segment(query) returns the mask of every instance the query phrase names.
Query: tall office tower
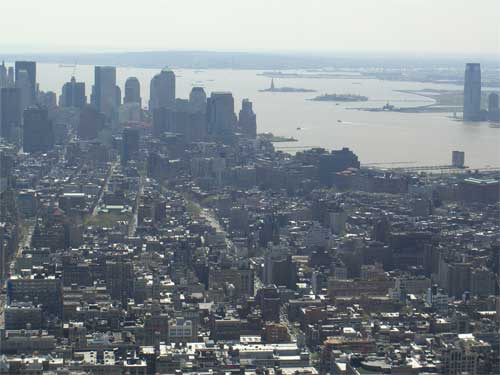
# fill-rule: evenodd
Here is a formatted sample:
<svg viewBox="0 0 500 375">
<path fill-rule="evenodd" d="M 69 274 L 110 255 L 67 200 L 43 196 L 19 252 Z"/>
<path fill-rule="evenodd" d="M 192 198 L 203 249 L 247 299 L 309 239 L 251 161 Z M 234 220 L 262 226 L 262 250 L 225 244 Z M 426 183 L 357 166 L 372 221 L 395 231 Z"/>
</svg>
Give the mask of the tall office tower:
<svg viewBox="0 0 500 375">
<path fill-rule="evenodd" d="M 41 152 L 46 152 L 52 150 L 54 146 L 54 134 L 52 121 L 48 118 L 48 109 L 37 106 L 33 106 L 25 110 L 23 114 L 24 119 L 23 128 L 23 150 L 28 153 Z"/>
<path fill-rule="evenodd" d="M 164 107 L 155 109 L 153 113 L 153 134 L 160 137 L 163 133 L 168 132 L 175 133 L 183 136 L 183 138 L 186 142 L 205 141 L 207 133 L 207 125 L 205 112 L 193 110 L 189 101 L 180 99 L 177 98 L 175 108 L 166 108 Z"/>
<path fill-rule="evenodd" d="M 7 85 L 7 69 L 4 61 L 2 61 L 2 65 L 0 65 L 0 88 L 8 86 Z"/>
<path fill-rule="evenodd" d="M 257 134 L 256 114 L 254 112 L 252 106 L 252 102 L 247 99 L 243 99 L 241 109 L 239 113 L 239 120 L 238 124 L 239 130 L 242 134 L 250 138 L 255 139 Z"/>
<path fill-rule="evenodd" d="M 36 62 L 32 61 L 15 61 L 15 78 L 16 84 L 20 76 L 20 71 L 26 71 L 28 75 L 28 79 L 30 91 L 30 97 L 29 95 L 30 100 L 29 105 L 34 104 L 36 100 L 37 83 L 36 82 Z"/>
<path fill-rule="evenodd" d="M 490 121 L 499 122 L 500 120 L 499 96 L 499 95 L 495 93 L 491 93 L 488 97 L 488 118 Z"/>
<path fill-rule="evenodd" d="M 206 112 L 206 107 L 207 99 L 206 94 L 203 88 L 201 87 L 193 87 L 190 93 L 189 99 L 190 105 L 193 111 L 198 112 Z"/>
<path fill-rule="evenodd" d="M 464 94 L 463 117 L 464 121 L 478 121 L 480 118 L 481 94 L 481 71 L 479 63 L 467 63 L 466 65 L 464 87 Z"/>
<path fill-rule="evenodd" d="M 130 77 L 126 80 L 125 85 L 125 90 L 124 103 L 139 103 L 140 106 L 142 103 L 140 92 L 140 85 L 139 80 L 135 77 Z"/>
<path fill-rule="evenodd" d="M 111 118 L 118 106 L 118 101 L 122 99 L 117 99 L 118 93 L 116 83 L 116 68 L 107 66 L 96 66 L 94 70 L 94 85 L 92 88 L 91 102 L 98 110 L 103 113 L 109 118 Z"/>
<path fill-rule="evenodd" d="M 22 120 L 21 99 L 21 94 L 19 89 L 14 87 L 5 87 L 0 90 L 0 136 L 5 139 L 12 141 L 14 134 L 14 130 L 20 128 Z"/>
<path fill-rule="evenodd" d="M 24 110 L 33 104 L 34 104 L 34 100 L 31 97 L 32 93 L 30 79 L 28 71 L 24 70 L 16 71 L 16 77 L 15 86 L 20 90 L 21 100 L 21 109 Z"/>
<path fill-rule="evenodd" d="M 87 99 L 85 91 L 85 82 L 77 82 L 74 76 L 73 76 L 70 81 L 64 84 L 62 88 L 62 92 L 60 98 L 59 103 L 61 107 L 69 107 L 82 108 L 86 105 Z"/>
<path fill-rule="evenodd" d="M 11 87 L 14 85 L 15 77 L 14 79 L 15 74 L 14 73 L 14 69 L 13 67 L 9 67 L 7 71 L 7 86 Z"/>
<path fill-rule="evenodd" d="M 136 159 L 139 151 L 139 142 L 140 138 L 139 134 L 139 130 L 134 128 L 125 128 L 123 131 L 122 140 L 123 144 L 122 145 L 122 155 L 121 159 L 122 163 L 126 163 L 127 161 Z"/>
<path fill-rule="evenodd" d="M 152 111 L 157 108 L 164 107 L 172 107 L 175 103 L 175 75 L 173 71 L 167 69 L 163 69 L 160 73 L 154 76 L 151 81 L 150 90 L 149 110 Z"/>
<path fill-rule="evenodd" d="M 234 111 L 234 99 L 231 92 L 212 92 L 211 96 L 207 100 L 207 108 L 208 130 L 209 134 L 217 137 L 230 135 L 234 133 L 235 128 L 237 121 Z"/>
</svg>

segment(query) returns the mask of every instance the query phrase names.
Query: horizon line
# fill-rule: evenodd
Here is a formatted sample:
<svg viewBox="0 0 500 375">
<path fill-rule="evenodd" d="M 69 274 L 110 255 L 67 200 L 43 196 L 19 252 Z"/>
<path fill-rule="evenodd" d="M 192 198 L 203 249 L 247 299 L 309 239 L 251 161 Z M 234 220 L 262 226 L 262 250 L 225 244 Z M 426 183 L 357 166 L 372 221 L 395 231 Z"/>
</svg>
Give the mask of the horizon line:
<svg viewBox="0 0 500 375">
<path fill-rule="evenodd" d="M 284 56 L 289 55 L 305 57 L 326 57 L 349 58 L 358 58 L 362 57 L 381 58 L 397 57 L 400 58 L 411 58 L 427 60 L 438 58 L 451 59 L 465 59 L 470 56 L 472 61 L 475 58 L 499 60 L 500 54 L 496 53 L 467 54 L 466 52 L 446 53 L 418 51 L 411 53 L 407 51 L 402 52 L 390 51 L 349 51 L 345 50 L 339 51 L 303 50 L 248 50 L 226 49 L 145 49 L 136 50 L 134 49 L 103 50 L 99 49 L 71 50 L 40 50 L 31 51 L 23 48 L 23 50 L 6 52 L 1 55 L 7 56 L 14 56 L 18 55 L 22 56 L 31 55 L 47 56 L 60 55 L 99 55 L 122 54 L 172 53 L 201 53 L 224 54 L 262 55 L 279 56 Z"/>
</svg>

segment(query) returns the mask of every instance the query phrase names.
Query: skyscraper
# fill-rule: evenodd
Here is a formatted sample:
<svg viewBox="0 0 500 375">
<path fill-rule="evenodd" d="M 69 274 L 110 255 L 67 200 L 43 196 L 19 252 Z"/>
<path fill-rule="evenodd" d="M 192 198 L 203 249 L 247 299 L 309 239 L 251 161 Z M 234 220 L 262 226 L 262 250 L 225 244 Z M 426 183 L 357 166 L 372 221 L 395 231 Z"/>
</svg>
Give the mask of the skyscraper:
<svg viewBox="0 0 500 375">
<path fill-rule="evenodd" d="M 218 137 L 230 135 L 234 132 L 237 121 L 234 111 L 234 99 L 231 92 L 212 92 L 207 101 L 207 108 L 208 130 L 209 134 L 213 136 Z"/>
<path fill-rule="evenodd" d="M 104 114 L 96 110 L 95 107 L 89 105 L 82 108 L 80 112 L 80 116 L 79 121 L 77 132 L 80 139 L 85 140 L 89 140 L 96 139 L 98 136 L 100 131 L 104 128 L 105 124 L 105 118 Z"/>
<path fill-rule="evenodd" d="M 41 152 L 46 152 L 52 150 L 54 145 L 54 135 L 52 123 L 48 116 L 48 109 L 37 106 L 33 106 L 25 110 L 23 114 L 24 119 L 23 130 L 23 150 L 28 153 Z"/>
<path fill-rule="evenodd" d="M 500 120 L 499 96 L 497 93 L 490 93 L 488 97 L 488 118 L 490 121 L 499 122 Z"/>
<path fill-rule="evenodd" d="M 15 77 L 16 83 L 20 76 L 20 71 L 26 71 L 28 76 L 28 80 L 30 89 L 30 104 L 34 104 L 36 99 L 37 84 L 36 81 L 36 62 L 32 61 L 15 61 Z"/>
<path fill-rule="evenodd" d="M 0 136 L 7 140 L 12 140 L 14 129 L 19 129 L 21 125 L 22 114 L 21 105 L 21 94 L 19 89 L 14 87 L 5 87 L 0 90 Z"/>
<path fill-rule="evenodd" d="M 121 90 L 119 86 L 115 85 L 115 109 L 120 107 L 121 103 Z"/>
<path fill-rule="evenodd" d="M 105 114 L 108 118 L 112 117 L 114 113 L 121 98 L 117 98 L 118 94 L 116 83 L 116 68 L 108 66 L 96 66 L 94 70 L 94 84 L 92 91 L 91 102 L 99 111 Z"/>
<path fill-rule="evenodd" d="M 172 107 L 175 103 L 175 75 L 173 71 L 167 69 L 163 69 L 160 73 L 156 75 L 152 78 L 150 88 L 150 92 L 149 109 L 152 111 L 157 108 L 164 107 Z"/>
<path fill-rule="evenodd" d="M 203 87 L 193 87 L 190 93 L 189 100 L 192 110 L 196 112 L 206 112 L 207 97 Z"/>
<path fill-rule="evenodd" d="M 29 75 L 28 71 L 24 70 L 16 71 L 16 78 L 15 85 L 20 91 L 21 105 L 21 109 L 24 110 L 30 106 L 34 104 L 34 100 L 32 97 L 32 89 Z"/>
<path fill-rule="evenodd" d="M 239 119 L 238 123 L 239 131 L 244 135 L 250 138 L 255 139 L 257 134 L 256 115 L 253 110 L 251 101 L 247 99 L 243 99 L 242 103 L 242 107 L 239 113 Z"/>
<path fill-rule="evenodd" d="M 12 66 L 7 69 L 7 86 L 9 86 L 9 87 L 14 85 L 14 79 L 15 81 L 14 74 L 14 68 Z"/>
<path fill-rule="evenodd" d="M 70 107 L 83 108 L 86 104 L 87 100 L 85 90 L 85 82 L 76 82 L 75 77 L 72 77 L 71 80 L 63 85 L 62 92 L 60 99 L 60 106 L 65 107 Z"/>
<path fill-rule="evenodd" d="M 8 86 L 7 85 L 7 69 L 4 61 L 2 61 L 2 65 L 0 65 L 0 88 Z"/>
<path fill-rule="evenodd" d="M 55 92 L 51 91 L 39 91 L 37 95 L 37 102 L 38 104 L 51 110 L 55 109 L 57 106 L 57 96 Z"/>
<path fill-rule="evenodd" d="M 137 155 L 139 151 L 139 141 L 140 137 L 139 134 L 139 130 L 134 128 L 126 128 L 123 130 L 122 143 L 123 141 L 122 150 L 122 158 L 121 160 L 123 164 L 130 160 L 136 159 Z"/>
<path fill-rule="evenodd" d="M 481 92 L 481 71 L 479 63 L 467 63 L 465 72 L 464 91 L 463 120 L 467 121 L 476 121 L 480 120 Z"/>
<path fill-rule="evenodd" d="M 139 103 L 140 106 L 142 102 L 140 92 L 140 85 L 139 80 L 135 77 L 130 77 L 126 80 L 125 85 L 125 90 L 124 103 Z"/>
</svg>

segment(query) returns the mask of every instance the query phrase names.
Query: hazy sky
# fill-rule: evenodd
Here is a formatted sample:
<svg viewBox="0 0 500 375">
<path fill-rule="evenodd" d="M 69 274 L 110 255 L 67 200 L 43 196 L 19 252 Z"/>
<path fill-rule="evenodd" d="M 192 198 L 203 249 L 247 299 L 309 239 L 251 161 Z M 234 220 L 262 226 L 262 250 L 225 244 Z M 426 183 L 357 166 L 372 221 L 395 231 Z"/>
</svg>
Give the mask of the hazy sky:
<svg viewBox="0 0 500 375">
<path fill-rule="evenodd" d="M 499 26 L 500 22 L 500 0 L 197 0 L 0 0 L 0 52 L 56 52 L 122 50 L 130 51 L 182 49 L 252 51 L 379 52 L 392 52 L 406 54 L 423 53 L 466 55 L 474 56 L 499 54 L 500 48 Z"/>
</svg>

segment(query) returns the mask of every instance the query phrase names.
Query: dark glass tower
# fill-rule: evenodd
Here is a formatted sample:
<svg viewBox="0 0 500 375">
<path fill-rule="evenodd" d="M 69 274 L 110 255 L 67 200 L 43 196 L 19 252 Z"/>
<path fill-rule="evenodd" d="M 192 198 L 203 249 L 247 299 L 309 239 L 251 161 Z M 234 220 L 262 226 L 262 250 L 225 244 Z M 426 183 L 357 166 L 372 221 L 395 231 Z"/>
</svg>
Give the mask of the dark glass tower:
<svg viewBox="0 0 500 375">
<path fill-rule="evenodd" d="M 0 136 L 7 140 L 12 140 L 14 128 L 20 128 L 22 116 L 21 101 L 21 96 L 20 89 L 13 87 L 8 88 L 2 88 L 0 91 Z"/>
<path fill-rule="evenodd" d="M 125 128 L 123 131 L 123 135 L 122 142 L 123 140 L 122 155 L 122 163 L 126 163 L 127 161 L 136 159 L 137 155 L 139 151 L 139 141 L 140 137 L 138 129 L 130 128 Z"/>
<path fill-rule="evenodd" d="M 54 146 L 54 135 L 52 122 L 48 116 L 48 110 L 45 108 L 34 106 L 25 110 L 23 115 L 24 119 L 23 130 L 23 150 L 28 153 L 41 152 L 46 152 L 52 150 Z"/>
</svg>

